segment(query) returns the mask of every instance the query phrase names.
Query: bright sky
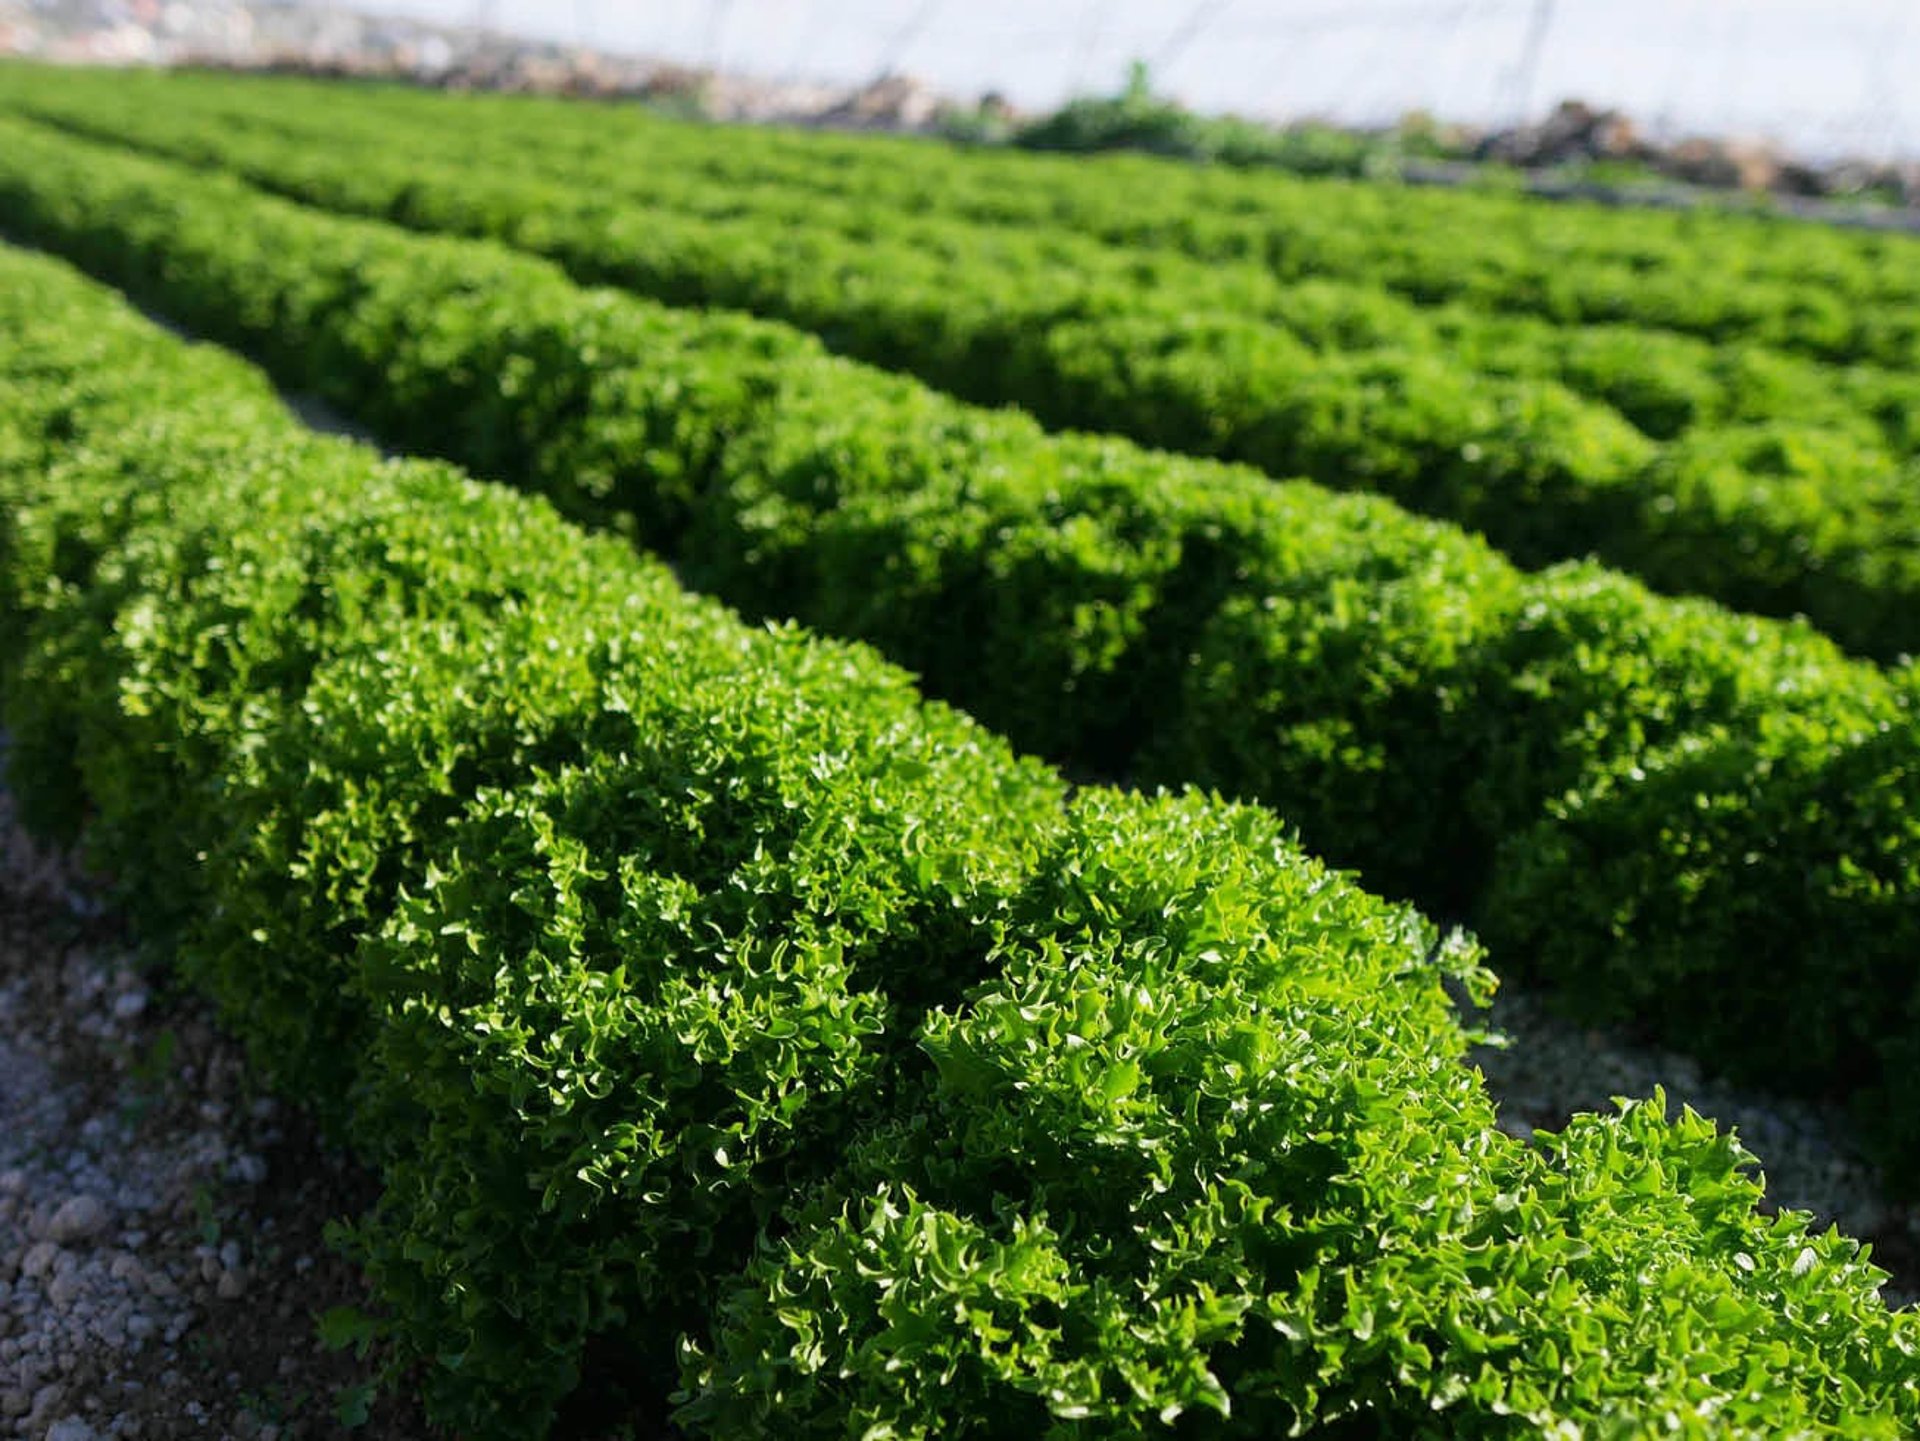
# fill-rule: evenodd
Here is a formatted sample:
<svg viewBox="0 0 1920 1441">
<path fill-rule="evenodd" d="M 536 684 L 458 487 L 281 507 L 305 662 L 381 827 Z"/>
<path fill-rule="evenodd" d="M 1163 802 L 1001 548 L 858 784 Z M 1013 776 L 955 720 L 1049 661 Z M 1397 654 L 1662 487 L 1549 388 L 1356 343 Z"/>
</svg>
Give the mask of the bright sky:
<svg viewBox="0 0 1920 1441">
<path fill-rule="evenodd" d="M 1157 88 L 1203 108 L 1272 116 L 1318 115 L 1357 122 L 1386 120 L 1414 107 L 1459 120 L 1494 121 L 1571 96 L 1617 105 L 1668 132 L 1775 135 L 1808 152 L 1920 156 L 1920 105 L 1907 101 L 1905 79 L 1920 76 L 1920 0 L 623 0 L 373 0 L 362 8 L 459 21 L 489 12 L 506 29 L 774 77 L 856 81 L 893 67 L 963 96 L 993 88 L 1028 106 L 1052 103 L 1075 91 L 1115 89 L 1132 58 L 1149 61 Z"/>
</svg>

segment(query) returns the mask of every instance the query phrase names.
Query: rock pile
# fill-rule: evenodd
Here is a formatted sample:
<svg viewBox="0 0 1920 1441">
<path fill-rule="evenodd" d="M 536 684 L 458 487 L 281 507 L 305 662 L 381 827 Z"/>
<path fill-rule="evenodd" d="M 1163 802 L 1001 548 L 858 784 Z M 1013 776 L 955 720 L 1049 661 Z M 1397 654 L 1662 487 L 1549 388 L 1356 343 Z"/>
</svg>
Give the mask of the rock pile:
<svg viewBox="0 0 1920 1441">
<path fill-rule="evenodd" d="M 1462 148 L 1473 159 L 1536 169 L 1603 163 L 1633 164 L 1677 182 L 1708 188 L 1777 193 L 1812 198 L 1840 198 L 1871 193 L 1902 205 L 1920 203 L 1920 165 L 1845 161 L 1819 167 L 1793 159 L 1777 146 L 1754 140 L 1693 137 L 1666 144 L 1647 137 L 1638 124 L 1619 110 L 1595 107 L 1569 99 L 1538 123 L 1480 133 L 1464 132 Z"/>
</svg>

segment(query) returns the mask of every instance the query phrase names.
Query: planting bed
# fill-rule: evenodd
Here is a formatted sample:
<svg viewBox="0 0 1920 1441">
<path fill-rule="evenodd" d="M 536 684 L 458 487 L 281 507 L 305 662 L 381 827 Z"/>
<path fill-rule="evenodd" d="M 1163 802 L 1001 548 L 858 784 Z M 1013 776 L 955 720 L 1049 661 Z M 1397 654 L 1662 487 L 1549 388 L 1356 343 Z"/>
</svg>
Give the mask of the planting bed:
<svg viewBox="0 0 1920 1441">
<path fill-rule="evenodd" d="M 1499 225 L 1562 249 L 1571 276 L 1552 300 L 1503 244 L 1449 271 L 1431 234 L 1333 248 L 1292 190 L 1194 182 L 1195 225 L 1124 227 L 1093 181 L 1064 181 L 1054 209 L 990 198 L 1026 159 L 925 155 L 926 203 L 900 147 L 585 124 L 566 109 L 375 94 L 324 144 L 320 90 L 206 78 L 128 82 L 1 71 L 0 231 L 73 260 L 0 248 L 0 712 L 9 730 L 0 1064 L 35 1083 L 0 1094 L 2 1420 L 33 1439 L 315 1429 L 319 1396 L 399 1435 L 427 1424 L 471 1437 L 1276 1435 L 1910 1435 L 1920 1428 L 1920 1320 L 1908 1310 L 1920 1159 L 1920 670 L 1854 658 L 1813 627 L 1662 596 L 1593 562 L 1522 568 L 1594 546 L 1662 582 L 1813 618 L 1857 648 L 1896 658 L 1910 622 L 1905 343 L 1895 322 L 1821 321 L 1804 285 L 1733 220 L 1561 232 L 1524 207 L 1326 191 L 1333 212 Z M 1794 238 L 1792 255 L 1861 308 L 1902 297 L 1894 243 Z M 1312 473 L 1328 487 L 983 410 L 835 350 L 1063 420 Z M 1614 336 L 1585 330 L 1616 274 L 1669 266 L 1699 303 L 1625 307 Z M 183 332 L 231 345 L 401 459 L 300 425 L 259 371 Z M 1476 1050 L 1494 977 L 1467 921 L 1529 988 L 1494 1011 L 1513 1049 Z M 537 122 L 555 161 L 538 187 L 503 174 L 512 117 Z M 1770 1193 L 1726 1132 L 1662 1091 L 1667 1080 L 1779 1157 Z M 1483 526 L 1505 546 L 1407 512 L 1371 487 Z M 317 1258 L 313 1220 L 335 1210 L 346 1261 Z M 433 135 L 436 115 L 471 118 L 464 148 Z M 81 844 L 93 887 L 45 857 Z M 1739 376 L 1805 383 L 1752 403 Z M 1687 270 L 1720 245 L 1731 281 Z M 1887 1181 L 1852 1152 L 1848 1109 Z M 418 141 L 383 159 L 374 126 Z M 1298 283 L 1310 250 L 1339 280 Z M 1665 369 L 1637 387 L 1632 346 Z"/>
</svg>

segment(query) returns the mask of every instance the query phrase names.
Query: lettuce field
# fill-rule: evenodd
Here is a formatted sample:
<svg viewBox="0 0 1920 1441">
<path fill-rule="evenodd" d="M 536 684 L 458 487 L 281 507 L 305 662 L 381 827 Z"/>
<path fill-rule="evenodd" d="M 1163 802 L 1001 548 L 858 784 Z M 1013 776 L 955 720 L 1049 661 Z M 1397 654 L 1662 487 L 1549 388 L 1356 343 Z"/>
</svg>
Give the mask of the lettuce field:
<svg viewBox="0 0 1920 1441">
<path fill-rule="evenodd" d="M 1592 1024 L 1664 1041 L 1723 1075 L 1850 1105 L 1894 1187 L 1920 1188 L 1920 386 L 1920 242 L 1728 213 L 1623 211 L 1121 158 L 1046 157 L 897 139 L 701 126 L 604 105 L 205 75 L 5 68 L 0 83 L 0 693 L 20 800 L 46 834 L 80 841 L 143 934 L 165 937 L 268 1079 L 367 1161 L 382 1193 L 348 1238 L 382 1298 L 384 1333 L 436 1424 L 477 1439 L 581 1435 L 579 1416 L 672 1416 L 686 1436 L 1909 1436 L 1920 1432 L 1920 1316 L 1888 1307 L 1863 1247 L 1770 1205 L 1739 1142 L 1656 1094 L 1520 1141 L 1464 1057 L 1497 976 L 1523 980 Z M 306 430 L 275 390 L 319 397 L 386 450 Z"/>
</svg>

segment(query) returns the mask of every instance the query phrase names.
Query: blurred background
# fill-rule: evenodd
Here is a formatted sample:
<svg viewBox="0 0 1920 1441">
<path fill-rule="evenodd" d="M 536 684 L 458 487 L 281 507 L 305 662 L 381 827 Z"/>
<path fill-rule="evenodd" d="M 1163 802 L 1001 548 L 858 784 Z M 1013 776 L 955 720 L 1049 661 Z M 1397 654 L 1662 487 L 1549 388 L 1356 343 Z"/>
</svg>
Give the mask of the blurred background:
<svg viewBox="0 0 1920 1441">
<path fill-rule="evenodd" d="M 1920 190 L 1909 167 L 1920 158 L 1920 111 L 1905 82 L 1920 73 L 1920 21 L 1910 0 L 627 0 L 381 0 L 368 6 L 189 0 L 0 0 L 0 50 L 88 60 L 319 64 L 538 89 L 680 89 L 720 118 L 819 118 L 921 129 L 986 103 L 988 117 L 1040 113 L 1079 95 L 1118 93 L 1136 64 L 1154 96 L 1201 112 L 1379 130 L 1414 116 L 1445 128 L 1449 152 L 1526 164 L 1578 156 L 1643 160 L 1642 148 L 1692 146 L 1670 174 L 1699 183 L 1817 194 L 1833 189 Z M 1840 176 L 1837 181 L 1778 174 L 1796 161 Z"/>
</svg>

